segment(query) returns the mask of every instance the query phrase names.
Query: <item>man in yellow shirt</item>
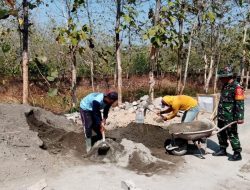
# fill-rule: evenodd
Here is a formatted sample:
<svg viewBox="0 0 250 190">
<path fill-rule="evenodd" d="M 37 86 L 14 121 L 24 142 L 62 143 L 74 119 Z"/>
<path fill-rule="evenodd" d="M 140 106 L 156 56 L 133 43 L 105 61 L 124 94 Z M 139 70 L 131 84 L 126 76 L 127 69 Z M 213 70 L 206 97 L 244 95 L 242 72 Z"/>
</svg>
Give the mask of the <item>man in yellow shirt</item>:
<svg viewBox="0 0 250 190">
<path fill-rule="evenodd" d="M 165 118 L 164 116 L 164 121 L 169 120 L 177 116 L 179 110 L 184 111 L 183 117 L 182 118 L 182 122 L 189 122 L 193 121 L 199 112 L 199 108 L 197 100 L 189 96 L 183 95 L 178 95 L 176 96 L 164 96 L 162 99 L 162 105 L 164 106 L 168 106 L 168 109 L 161 111 L 158 113 L 159 115 L 167 113 L 169 113 Z"/>
</svg>

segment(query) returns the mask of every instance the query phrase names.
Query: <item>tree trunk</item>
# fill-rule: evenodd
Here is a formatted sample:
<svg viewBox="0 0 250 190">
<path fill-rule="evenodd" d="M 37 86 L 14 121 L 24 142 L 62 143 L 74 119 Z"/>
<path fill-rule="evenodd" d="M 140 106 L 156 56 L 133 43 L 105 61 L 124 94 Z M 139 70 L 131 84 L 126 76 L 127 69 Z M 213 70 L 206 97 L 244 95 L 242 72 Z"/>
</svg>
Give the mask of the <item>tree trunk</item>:
<svg viewBox="0 0 250 190">
<path fill-rule="evenodd" d="M 150 55 L 150 71 L 152 71 L 154 73 L 156 71 L 156 67 L 158 56 L 159 49 L 157 48 L 153 45 L 151 46 Z"/>
<path fill-rule="evenodd" d="M 118 75 L 117 63 L 116 65 L 115 63 L 114 74 L 114 87 L 117 87 Z"/>
<path fill-rule="evenodd" d="M 188 72 L 187 72 L 188 70 L 189 62 L 191 51 L 192 44 L 192 40 L 194 28 L 196 26 L 193 26 L 191 30 L 190 38 L 189 40 L 188 53 L 186 61 L 185 68 L 183 83 L 182 90 L 181 88 L 180 94 L 183 94 L 183 92 L 185 88 L 187 76 Z"/>
<path fill-rule="evenodd" d="M 246 77 L 246 81 L 245 90 L 249 89 L 248 88 L 249 80 L 249 70 L 247 70 Z"/>
<path fill-rule="evenodd" d="M 204 84 L 206 84 L 207 79 L 207 75 L 208 63 L 207 56 L 205 52 L 203 56 L 203 57 L 205 65 L 204 66 Z M 204 88 L 205 90 L 205 87 Z"/>
<path fill-rule="evenodd" d="M 209 72 L 208 75 L 205 85 L 205 93 L 208 93 L 209 86 L 211 78 L 212 78 L 214 65 L 214 55 L 211 55 L 210 62 Z"/>
<path fill-rule="evenodd" d="M 182 57 L 183 43 L 183 27 L 184 21 L 183 23 L 183 18 L 180 18 L 179 21 L 179 32 L 178 36 L 179 40 L 179 45 L 177 55 L 178 56 L 177 59 L 177 83 L 176 94 L 180 94 L 181 90 L 182 78 L 182 66 L 183 64 L 182 62 L 183 58 L 182 60 L 183 55 Z"/>
<path fill-rule="evenodd" d="M 154 95 L 154 87 L 155 83 L 154 76 L 154 72 L 156 71 L 156 67 L 159 53 L 159 48 L 158 48 L 152 44 L 150 52 L 149 61 L 149 66 L 150 70 L 149 77 L 149 91 L 150 101 L 153 101 Z M 154 21 L 153 25 L 156 26 L 159 22 L 159 16 L 161 5 L 161 0 L 156 0 L 156 4 L 154 16 Z"/>
<path fill-rule="evenodd" d="M 213 93 L 216 93 L 217 92 L 217 88 L 218 74 L 217 75 L 218 71 L 218 66 L 220 62 L 220 56 L 221 56 L 219 53 L 218 60 L 216 62 L 215 72 L 214 83 Z"/>
<path fill-rule="evenodd" d="M 246 42 L 247 29 L 247 25 L 245 23 L 244 29 L 243 44 L 243 55 L 241 64 L 240 69 L 241 75 L 240 84 L 243 84 L 244 79 L 244 75 L 246 60 L 246 50 L 244 46 Z"/>
<path fill-rule="evenodd" d="M 154 76 L 153 72 L 150 72 L 149 75 L 149 84 L 150 86 L 149 91 L 149 95 L 150 99 L 149 99 L 151 103 L 154 99 L 154 87 L 155 83 Z"/>
<path fill-rule="evenodd" d="M 71 70 L 72 74 L 71 89 L 72 103 L 72 107 L 75 108 L 77 103 L 76 87 L 78 86 L 76 85 L 77 79 L 77 75 L 76 64 L 77 66 L 76 59 L 76 52 L 75 50 L 71 50 L 71 57 L 72 61 Z"/>
<path fill-rule="evenodd" d="M 94 84 L 94 59 L 92 47 L 91 46 L 89 50 L 90 52 L 90 67 L 91 83 L 93 93 L 95 91 Z M 89 7 L 89 0 L 86 0 L 86 6 L 88 19 L 90 30 L 90 38 L 92 41 L 93 29 L 93 25 L 91 21 L 91 17 Z"/>
<path fill-rule="evenodd" d="M 209 65 L 208 76 L 207 73 L 208 65 L 207 60 L 203 59 L 205 60 L 205 76 L 204 80 L 205 79 L 204 83 L 205 81 L 204 87 L 205 93 L 208 93 L 210 81 L 213 75 L 214 66 L 214 62 L 215 52 L 217 50 L 216 45 L 217 45 L 216 42 L 217 39 L 214 40 L 213 38 L 214 36 L 214 25 L 215 24 L 211 23 L 211 27 L 210 40 L 210 52 L 211 50 L 210 61 Z M 218 39 L 217 43 L 219 41 Z M 206 58 L 205 56 L 204 58 Z"/>
<path fill-rule="evenodd" d="M 129 26 L 128 29 L 128 46 L 129 44 L 128 49 L 129 57 L 127 67 L 127 72 L 126 77 L 128 80 L 130 73 L 130 64 L 132 61 L 132 49 L 131 34 L 131 26 Z"/>
<path fill-rule="evenodd" d="M 23 104 L 28 104 L 29 86 L 29 78 L 28 65 L 29 61 L 28 54 L 28 29 L 29 25 L 28 14 L 28 2 L 27 0 L 23 0 L 23 10 L 24 26 L 22 31 L 23 37 L 23 47 L 22 58 L 23 76 Z"/>
<path fill-rule="evenodd" d="M 90 67 L 91 77 L 91 81 L 92 91 L 94 92 L 95 91 L 94 84 L 94 71 L 93 73 L 94 69 L 94 66 L 92 52 L 91 54 Z"/>
<path fill-rule="evenodd" d="M 150 58 L 149 62 L 150 66 L 150 71 L 152 71 L 154 73 L 156 70 L 157 61 L 159 49 L 152 44 L 150 52 Z M 159 15 L 161 4 L 161 0 L 156 0 L 156 4 L 154 16 L 154 21 L 153 25 L 156 26 L 158 24 L 159 20 Z"/>
<path fill-rule="evenodd" d="M 122 103 L 122 73 L 121 60 L 120 45 L 121 47 L 120 34 L 119 28 L 120 26 L 121 8 L 121 0 L 117 0 L 117 4 L 116 21 L 116 25 L 115 29 L 116 37 L 116 56 L 117 77 L 117 81 L 118 99 L 118 105 L 121 105 Z"/>
<path fill-rule="evenodd" d="M 118 96 L 118 105 L 121 105 L 122 103 L 122 71 L 121 62 L 120 47 L 119 47 L 116 52 L 117 67 L 118 81 L 117 80 L 118 84 L 117 82 Z"/>
</svg>

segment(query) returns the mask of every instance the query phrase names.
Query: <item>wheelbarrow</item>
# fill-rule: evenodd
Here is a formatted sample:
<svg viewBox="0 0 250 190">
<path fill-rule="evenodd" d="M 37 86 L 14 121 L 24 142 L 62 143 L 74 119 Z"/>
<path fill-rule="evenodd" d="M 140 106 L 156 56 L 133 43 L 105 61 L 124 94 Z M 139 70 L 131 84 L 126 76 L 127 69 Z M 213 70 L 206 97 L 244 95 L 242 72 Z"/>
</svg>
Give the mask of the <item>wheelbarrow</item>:
<svg viewBox="0 0 250 190">
<path fill-rule="evenodd" d="M 187 154 L 188 142 L 191 141 L 195 144 L 198 149 L 200 154 L 199 155 L 200 158 L 204 159 L 204 157 L 201 150 L 201 143 L 205 143 L 205 155 L 207 152 L 206 153 L 207 145 L 207 139 L 212 136 L 217 134 L 223 130 L 227 128 L 236 123 L 236 121 L 232 122 L 220 129 L 216 127 L 216 126 L 213 122 L 209 120 L 204 120 L 206 121 L 196 121 L 185 123 L 181 123 L 170 125 L 168 128 L 171 138 L 166 140 L 164 145 L 167 152 L 174 155 L 181 156 Z M 199 123 L 207 126 L 204 129 L 200 130 L 195 129 L 197 128 L 192 128 L 192 125 L 197 124 L 195 125 L 199 125 Z M 183 129 L 183 131 L 181 132 L 176 131 L 175 127 L 179 127 Z"/>
</svg>

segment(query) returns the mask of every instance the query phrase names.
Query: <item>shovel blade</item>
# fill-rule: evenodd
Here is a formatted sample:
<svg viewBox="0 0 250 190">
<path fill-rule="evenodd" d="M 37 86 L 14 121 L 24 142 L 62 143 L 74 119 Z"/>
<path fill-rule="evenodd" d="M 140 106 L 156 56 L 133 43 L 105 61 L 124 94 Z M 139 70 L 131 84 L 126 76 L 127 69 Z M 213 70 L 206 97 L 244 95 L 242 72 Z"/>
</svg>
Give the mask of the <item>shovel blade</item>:
<svg viewBox="0 0 250 190">
<path fill-rule="evenodd" d="M 107 143 L 102 143 L 98 149 L 98 155 L 106 155 L 110 148 L 111 147 L 106 144 Z"/>
</svg>

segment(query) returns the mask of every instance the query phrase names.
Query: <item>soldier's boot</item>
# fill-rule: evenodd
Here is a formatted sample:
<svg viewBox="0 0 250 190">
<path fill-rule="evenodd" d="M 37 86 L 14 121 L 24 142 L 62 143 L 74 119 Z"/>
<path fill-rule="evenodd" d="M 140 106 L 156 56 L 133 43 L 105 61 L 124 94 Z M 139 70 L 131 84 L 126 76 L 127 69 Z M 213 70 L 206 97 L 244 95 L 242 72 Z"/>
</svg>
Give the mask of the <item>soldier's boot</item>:
<svg viewBox="0 0 250 190">
<path fill-rule="evenodd" d="M 92 146 L 91 143 L 91 138 L 87 138 L 85 139 L 86 147 L 86 151 L 87 153 L 91 150 Z"/>
<path fill-rule="evenodd" d="M 242 157 L 240 152 L 236 151 L 235 151 L 233 155 L 233 156 L 228 159 L 230 161 L 237 161 L 242 160 Z"/>
<path fill-rule="evenodd" d="M 216 152 L 215 152 L 211 155 L 216 156 L 227 156 L 226 148 L 220 148 L 220 150 Z"/>
</svg>

